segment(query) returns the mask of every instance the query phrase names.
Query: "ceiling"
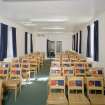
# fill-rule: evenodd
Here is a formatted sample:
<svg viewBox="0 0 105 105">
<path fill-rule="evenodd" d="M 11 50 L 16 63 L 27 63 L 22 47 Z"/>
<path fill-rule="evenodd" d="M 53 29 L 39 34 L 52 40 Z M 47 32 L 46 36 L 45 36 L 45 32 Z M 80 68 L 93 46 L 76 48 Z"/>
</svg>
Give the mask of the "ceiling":
<svg viewBox="0 0 105 105">
<path fill-rule="evenodd" d="M 6 17 L 15 21 L 18 23 L 23 25 L 27 27 L 35 30 L 41 32 L 45 31 L 49 31 L 66 32 L 74 31 L 76 27 L 81 26 L 79 25 L 85 24 L 91 20 L 92 18 L 105 11 L 105 0 L 38 0 L 40 1 L 36 0 L 0 0 L 0 15 Z"/>
</svg>

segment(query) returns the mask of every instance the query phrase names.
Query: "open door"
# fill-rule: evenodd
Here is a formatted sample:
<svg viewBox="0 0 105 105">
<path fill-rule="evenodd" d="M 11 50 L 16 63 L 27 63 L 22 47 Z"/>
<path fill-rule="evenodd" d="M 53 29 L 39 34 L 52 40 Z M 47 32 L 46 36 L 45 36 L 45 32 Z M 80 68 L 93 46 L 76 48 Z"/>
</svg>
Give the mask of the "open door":
<svg viewBox="0 0 105 105">
<path fill-rule="evenodd" d="M 47 40 L 47 57 L 50 58 L 54 58 L 55 56 L 55 41 L 53 41 Z"/>
</svg>

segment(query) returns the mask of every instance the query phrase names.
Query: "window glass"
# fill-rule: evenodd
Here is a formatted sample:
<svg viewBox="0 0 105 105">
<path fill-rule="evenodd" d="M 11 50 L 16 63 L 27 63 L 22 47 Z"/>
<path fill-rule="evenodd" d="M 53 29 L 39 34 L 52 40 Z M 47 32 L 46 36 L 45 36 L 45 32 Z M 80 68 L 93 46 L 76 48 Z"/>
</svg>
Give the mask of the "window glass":
<svg viewBox="0 0 105 105">
<path fill-rule="evenodd" d="M 12 36 L 12 27 L 8 27 L 8 36 L 7 49 L 7 58 L 13 58 L 13 49 Z"/>
<path fill-rule="evenodd" d="M 91 45 L 90 43 L 91 47 L 91 57 L 93 60 L 94 56 L 94 24 L 91 24 L 91 36 L 90 34 L 91 40 L 90 39 L 91 43 Z"/>
</svg>

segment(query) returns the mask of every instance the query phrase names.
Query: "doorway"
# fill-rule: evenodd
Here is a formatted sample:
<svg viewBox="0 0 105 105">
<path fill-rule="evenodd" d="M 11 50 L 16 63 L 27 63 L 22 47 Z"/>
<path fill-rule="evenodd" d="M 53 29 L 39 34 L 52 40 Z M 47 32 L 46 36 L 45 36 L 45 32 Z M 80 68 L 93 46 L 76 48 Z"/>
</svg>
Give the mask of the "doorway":
<svg viewBox="0 0 105 105">
<path fill-rule="evenodd" d="M 50 58 L 55 58 L 56 53 L 58 53 L 62 52 L 62 41 L 55 41 L 47 40 L 47 57 Z"/>
</svg>

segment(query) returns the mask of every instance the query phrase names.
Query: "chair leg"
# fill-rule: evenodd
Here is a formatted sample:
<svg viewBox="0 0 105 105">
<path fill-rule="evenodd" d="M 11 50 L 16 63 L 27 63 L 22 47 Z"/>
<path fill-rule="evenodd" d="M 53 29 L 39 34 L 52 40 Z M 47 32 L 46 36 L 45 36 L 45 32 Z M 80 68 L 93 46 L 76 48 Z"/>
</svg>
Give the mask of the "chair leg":
<svg viewBox="0 0 105 105">
<path fill-rule="evenodd" d="M 15 90 L 15 101 L 16 103 L 17 91 L 17 87 Z"/>
<path fill-rule="evenodd" d="M 21 94 L 21 82 L 19 85 L 19 90 Z"/>
</svg>

